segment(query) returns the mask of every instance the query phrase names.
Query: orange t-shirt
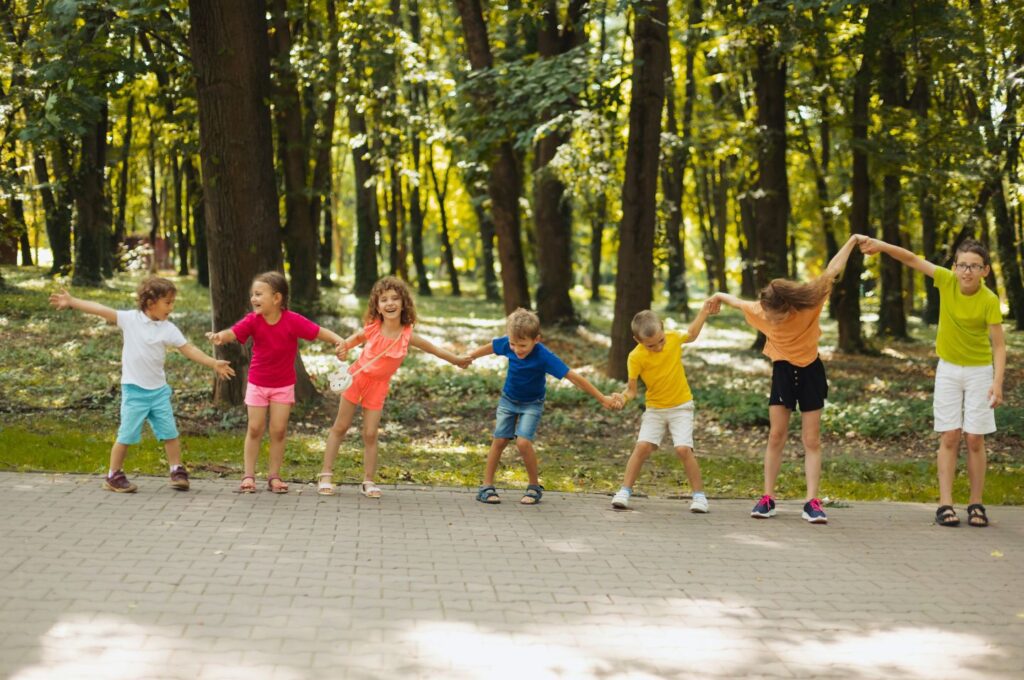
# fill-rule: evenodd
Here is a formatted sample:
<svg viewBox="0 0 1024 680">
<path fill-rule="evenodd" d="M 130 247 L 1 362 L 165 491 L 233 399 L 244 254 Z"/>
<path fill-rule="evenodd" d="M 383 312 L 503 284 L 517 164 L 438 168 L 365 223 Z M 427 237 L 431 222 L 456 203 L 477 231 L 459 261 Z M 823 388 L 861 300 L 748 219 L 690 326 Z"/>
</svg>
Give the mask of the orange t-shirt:
<svg viewBox="0 0 1024 680">
<path fill-rule="evenodd" d="M 825 296 L 817 307 L 792 312 L 780 322 L 772 322 L 767 317 L 759 302 L 746 300 L 740 308 L 749 324 L 766 335 L 767 340 L 763 351 L 773 362 L 783 360 L 799 367 L 806 366 L 814 362 L 818 355 L 818 341 L 821 335 L 819 319 L 823 306 L 829 297 Z"/>
</svg>

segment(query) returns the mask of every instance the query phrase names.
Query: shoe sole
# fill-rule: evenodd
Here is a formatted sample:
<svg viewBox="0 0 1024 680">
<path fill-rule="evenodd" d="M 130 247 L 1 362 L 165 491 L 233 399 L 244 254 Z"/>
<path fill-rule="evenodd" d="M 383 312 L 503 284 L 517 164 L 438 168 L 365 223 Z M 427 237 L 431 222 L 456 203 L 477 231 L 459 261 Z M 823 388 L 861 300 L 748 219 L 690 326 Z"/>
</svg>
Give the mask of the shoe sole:
<svg viewBox="0 0 1024 680">
<path fill-rule="evenodd" d="M 628 502 L 619 502 L 613 501 L 611 506 L 615 509 L 628 509 Z"/>
<path fill-rule="evenodd" d="M 185 491 L 189 490 L 190 486 L 189 482 L 170 482 L 171 488 L 178 490 Z"/>
<path fill-rule="evenodd" d="M 809 523 L 814 524 L 827 524 L 829 520 L 825 517 L 820 517 L 814 518 L 810 517 L 807 513 L 802 513 L 802 518 Z"/>
<path fill-rule="evenodd" d="M 702 514 L 706 514 L 710 511 L 708 509 L 698 508 L 692 508 L 691 506 L 690 511 L 691 513 Z"/>
<path fill-rule="evenodd" d="M 113 486 L 106 482 L 104 482 L 104 488 L 109 491 L 117 493 L 134 493 L 137 491 L 137 487 L 135 485 L 125 488 L 118 488 Z"/>
<path fill-rule="evenodd" d="M 773 517 L 776 515 L 776 510 L 772 509 L 766 513 L 752 512 L 751 515 L 752 518 L 761 519 L 765 519 Z"/>
</svg>

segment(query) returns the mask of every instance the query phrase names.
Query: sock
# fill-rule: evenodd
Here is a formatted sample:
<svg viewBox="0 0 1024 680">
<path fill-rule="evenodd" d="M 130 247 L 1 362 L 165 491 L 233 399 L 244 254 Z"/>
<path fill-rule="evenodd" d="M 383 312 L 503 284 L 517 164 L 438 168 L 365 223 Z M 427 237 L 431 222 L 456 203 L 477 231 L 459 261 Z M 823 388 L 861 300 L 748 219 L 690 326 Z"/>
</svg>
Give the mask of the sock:
<svg viewBox="0 0 1024 680">
<path fill-rule="evenodd" d="M 178 469 L 183 468 L 183 465 L 177 464 L 179 465 L 171 465 L 170 468 L 170 472 L 174 473 L 173 472 Z"/>
<path fill-rule="evenodd" d="M 694 491 L 692 494 L 693 499 L 695 500 L 698 498 L 705 498 L 705 493 L 702 491 Z"/>
<path fill-rule="evenodd" d="M 633 491 L 631 487 L 622 486 L 619 491 L 624 491 L 628 493 L 626 494 L 632 495 L 632 491 Z"/>
</svg>

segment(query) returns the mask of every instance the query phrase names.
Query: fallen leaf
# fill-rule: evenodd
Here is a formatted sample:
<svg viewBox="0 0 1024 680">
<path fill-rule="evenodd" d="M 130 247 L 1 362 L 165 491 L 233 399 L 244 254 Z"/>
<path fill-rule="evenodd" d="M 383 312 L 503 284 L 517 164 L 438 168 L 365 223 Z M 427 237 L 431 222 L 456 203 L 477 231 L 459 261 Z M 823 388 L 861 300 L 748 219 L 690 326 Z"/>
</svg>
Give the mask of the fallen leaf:
<svg viewBox="0 0 1024 680">
<path fill-rule="evenodd" d="M 1005 555 L 1000 551 L 998 550 L 994 550 L 990 555 L 996 558 L 1001 558 Z"/>
</svg>

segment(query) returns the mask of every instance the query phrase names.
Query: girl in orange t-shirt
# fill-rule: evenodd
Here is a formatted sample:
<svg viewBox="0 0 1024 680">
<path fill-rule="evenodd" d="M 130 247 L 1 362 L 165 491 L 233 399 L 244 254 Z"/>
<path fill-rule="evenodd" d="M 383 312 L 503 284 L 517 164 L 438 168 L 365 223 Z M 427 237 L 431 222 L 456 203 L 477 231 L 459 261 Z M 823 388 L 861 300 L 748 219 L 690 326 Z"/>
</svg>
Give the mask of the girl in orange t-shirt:
<svg viewBox="0 0 1024 680">
<path fill-rule="evenodd" d="M 827 517 L 818 498 L 821 468 L 820 418 L 828 393 L 827 377 L 816 347 L 821 334 L 819 318 L 834 281 L 842 271 L 852 250 L 865 237 L 853 235 L 829 263 L 825 271 L 811 282 L 800 283 L 784 279 L 774 279 L 762 290 L 758 301 L 747 301 L 720 291 L 710 298 L 742 310 L 747 322 L 766 336 L 764 352 L 772 362 L 773 369 L 769 407 L 770 432 L 766 448 L 764 492 L 751 513 L 753 518 L 768 518 L 776 515 L 774 489 L 779 472 L 791 414 L 799 406 L 802 418 L 802 438 L 805 450 L 806 497 L 801 517 L 811 523 L 826 524 Z"/>
<path fill-rule="evenodd" d="M 371 290 L 363 329 L 346 339 L 339 350 L 341 359 L 348 350 L 366 344 L 360 356 L 348 370 L 353 376 L 351 385 L 342 394 L 336 419 L 329 431 L 317 490 L 320 495 L 333 495 L 332 470 L 341 443 L 352 423 L 358 405 L 363 407 L 364 479 L 360 488 L 362 495 L 379 499 L 381 491 L 374 481 L 378 457 L 378 433 L 384 402 L 388 392 L 391 378 L 403 362 L 411 345 L 463 368 L 469 365 L 470 359 L 458 356 L 413 333 L 416 314 L 414 302 L 406 284 L 399 279 L 389 276 L 377 281 Z"/>
</svg>

